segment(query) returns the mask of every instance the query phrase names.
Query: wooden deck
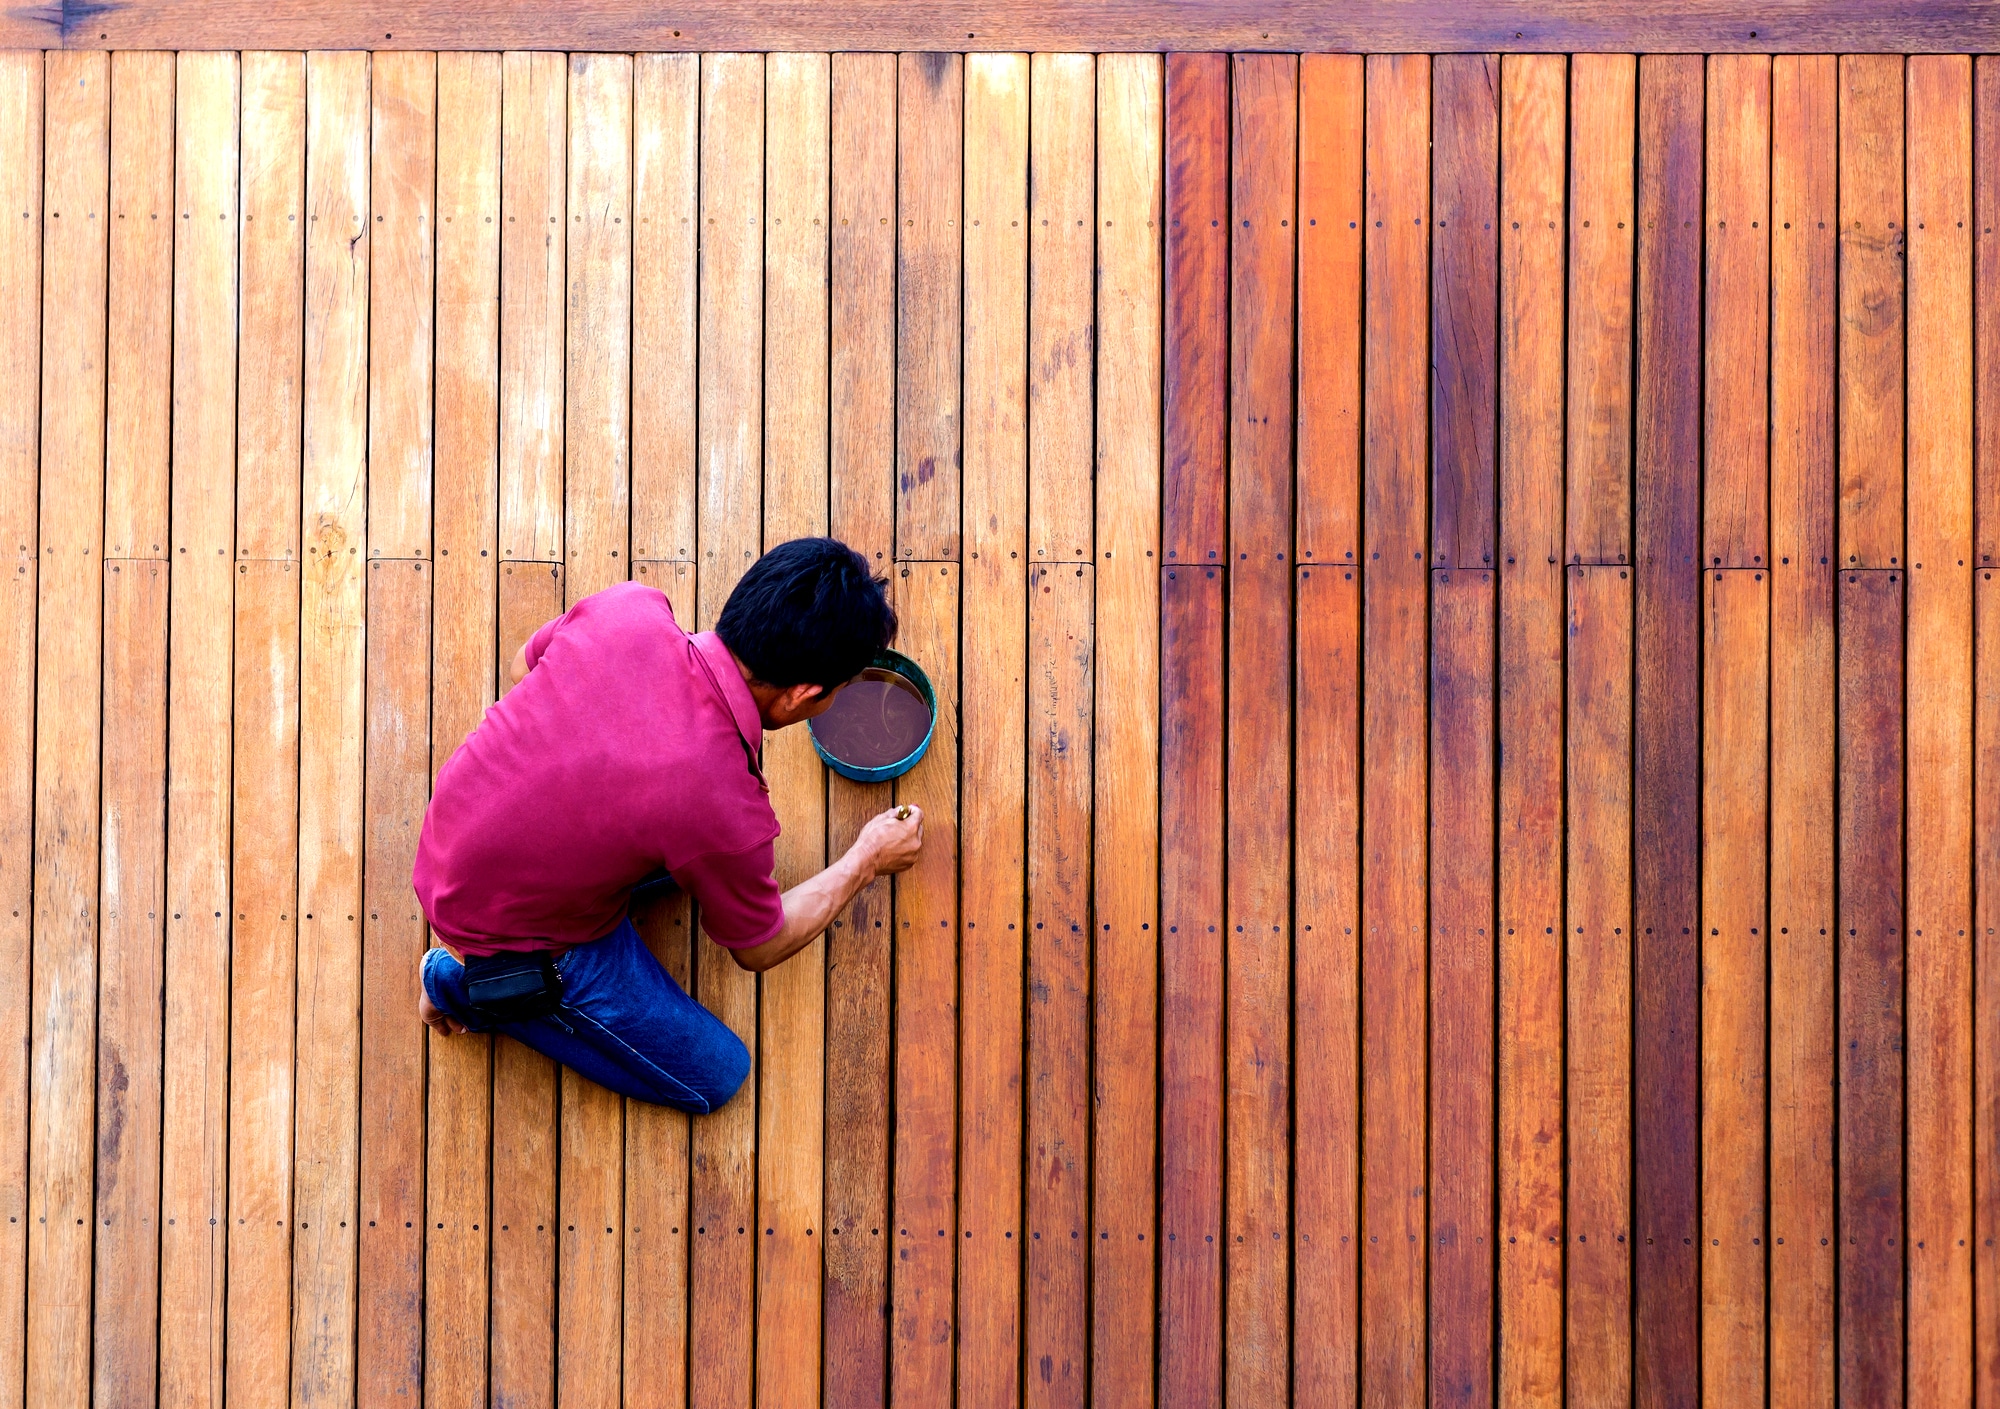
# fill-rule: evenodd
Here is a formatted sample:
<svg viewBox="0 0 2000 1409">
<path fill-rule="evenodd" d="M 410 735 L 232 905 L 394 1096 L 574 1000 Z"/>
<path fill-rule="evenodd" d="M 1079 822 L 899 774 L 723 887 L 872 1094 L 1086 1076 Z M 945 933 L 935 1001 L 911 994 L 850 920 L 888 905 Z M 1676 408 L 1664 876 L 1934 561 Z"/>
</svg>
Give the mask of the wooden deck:
<svg viewBox="0 0 2000 1409">
<path fill-rule="evenodd" d="M 201 52 L 9 51 L 0 65 L 0 689 L 0 1085 L 0 1405 L 1274 1405 L 2000 1405 L 2000 59 L 1958 56 Z M 430 778 L 493 699 L 517 643 L 576 598 L 636 576 L 704 625 L 764 545 L 830 531 L 878 562 L 943 708 L 931 754 L 893 789 L 830 779 L 796 730 L 769 743 L 784 882 L 810 874 L 893 796 L 928 809 L 919 868 L 873 888 L 805 955 L 761 979 L 736 969 L 674 904 L 644 917 L 648 942 L 755 1053 L 751 1086 L 712 1118 L 626 1103 L 507 1041 L 428 1039 L 412 1012 L 426 931 L 407 881 Z"/>
</svg>

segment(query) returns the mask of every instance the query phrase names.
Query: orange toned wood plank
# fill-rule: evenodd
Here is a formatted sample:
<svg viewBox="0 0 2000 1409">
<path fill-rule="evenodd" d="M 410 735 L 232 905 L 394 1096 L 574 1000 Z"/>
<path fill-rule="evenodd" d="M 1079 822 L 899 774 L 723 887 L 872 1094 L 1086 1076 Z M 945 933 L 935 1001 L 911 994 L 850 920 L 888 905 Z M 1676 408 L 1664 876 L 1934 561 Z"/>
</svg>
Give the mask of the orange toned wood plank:
<svg viewBox="0 0 2000 1409">
<path fill-rule="evenodd" d="M 166 53 L 116 53 L 111 60 L 112 91 L 107 382 L 107 458 L 105 470 L 105 555 L 165 559 L 168 523 L 173 241 L 174 59 Z"/>
<path fill-rule="evenodd" d="M 1371 57 L 1368 62 L 1367 241 L 1364 468 L 1363 728 L 1362 935 L 1362 1217 L 1361 1382 L 1382 1385 L 1388 1402 L 1415 1404 L 1421 1397 L 1425 1371 L 1425 1141 L 1410 1112 L 1424 1109 L 1426 1062 L 1426 825 L 1423 782 L 1428 734 L 1426 714 L 1428 479 L 1428 184 L 1431 95 L 1428 59 Z"/>
<path fill-rule="evenodd" d="M 180 55 L 176 87 L 176 199 L 172 453 L 172 561 L 168 695 L 166 943 L 161 1197 L 159 1402 L 195 1405 L 220 1403 L 223 1390 L 226 1205 L 228 932 L 221 915 L 229 903 L 231 713 L 228 674 L 217 667 L 230 659 L 238 295 L 238 68 L 233 54 Z"/>
<path fill-rule="evenodd" d="M 1094 62 L 1088 55 L 1036 55 L 1030 72 L 1028 298 L 1028 695 L 1027 834 L 1028 838 L 1026 1206 L 1028 1237 L 1023 1339 L 1029 1366 L 1023 1399 L 1034 1405 L 1080 1405 L 1088 1394 L 1090 905 L 1089 900 L 1092 629 L 1090 576 L 1077 570 L 1091 554 L 1092 368 L 1084 351 L 1093 341 Z"/>
<path fill-rule="evenodd" d="M 312 213 L 305 208 L 306 62 L 302 53 L 251 53 L 243 56 L 243 207 L 240 239 L 242 267 L 240 337 L 244 362 L 260 370 L 242 386 L 237 433 L 237 557 L 252 560 L 297 560 L 299 545 L 305 239 Z M 428 376 L 429 349 L 426 345 L 424 376 Z"/>
<path fill-rule="evenodd" d="M 1161 344 L 1162 70 L 1156 55 L 1106 55 L 1097 60 L 1097 396 L 1093 851 L 1117 863 L 1095 869 L 1093 885 L 1094 936 L 1092 1223 L 1096 1234 L 1092 1267 L 1092 1402 L 1150 1408 L 1154 1401 L 1154 1271 L 1158 1244 L 1157 1159 L 1159 608 Z"/>
<path fill-rule="evenodd" d="M 1632 584 L 1624 568 L 1572 566 L 1567 569 L 1566 785 L 1568 826 L 1565 919 L 1567 998 L 1566 1356 L 1571 1403 L 1594 1405 L 1625 1404 L 1631 1395 L 1630 1256 L 1627 1243 L 1630 1216 L 1631 918 Z"/>
<path fill-rule="evenodd" d="M 1227 484 L 1222 469 L 1227 444 L 1228 262 L 1229 64 L 1222 54 L 1172 54 L 1167 60 L 1167 244 L 1165 284 L 1166 416 L 1163 476 L 1163 527 L 1166 562 L 1223 563 Z"/>
<path fill-rule="evenodd" d="M 554 1405 L 556 1388 L 557 1213 L 560 1067 L 509 1037 L 492 1040 L 490 1386 L 491 1402 L 537 1406 Z M 496 662 L 509 661 L 536 629 L 562 612 L 566 600 L 560 563 L 501 563 L 498 581 Z M 502 460 L 502 483 L 514 467 Z"/>
<path fill-rule="evenodd" d="M 110 103 L 109 59 L 53 52 L 47 59 L 44 165 L 40 567 L 35 689 L 35 846 L 30 1045 L 27 1395 L 34 1403 L 81 1404 L 88 1399 L 93 1187 L 99 836 L 102 587 Z"/>
<path fill-rule="evenodd" d="M 964 545 L 961 749 L 965 759 L 959 804 L 981 824 L 966 831 L 962 847 L 961 1046 L 959 1122 L 958 1388 L 965 1402 L 1012 1403 L 1021 1395 L 1023 1223 L 1023 1067 L 1025 963 L 1027 660 L 1028 427 L 1030 64 L 1026 55 L 970 55 L 965 78 L 964 423 L 963 509 Z"/>
<path fill-rule="evenodd" d="M 1705 284 L 1705 459 L 1702 563 L 1730 567 L 1763 567 L 1768 559 L 1768 402 L 1771 244 L 1771 60 L 1758 55 L 1717 55 L 1707 66 Z"/>
<path fill-rule="evenodd" d="M 1559 57 L 1508 55 L 1502 60 L 1499 470 L 1501 574 L 1499 596 L 1498 1071 L 1498 1399 L 1506 1406 L 1544 1406 L 1559 1403 L 1562 1383 L 1563 941 L 1557 937 L 1561 922 L 1562 740 L 1546 723 L 1562 707 L 1564 622 L 1562 358 L 1566 61 Z"/>
<path fill-rule="evenodd" d="M 898 647 L 924 665 L 938 693 L 937 729 L 925 758 L 895 785 L 896 801 L 914 803 L 925 812 L 925 846 L 919 864 L 895 879 L 894 1109 L 891 1223 L 881 1236 L 892 1241 L 890 1376 L 892 1401 L 943 1402 L 952 1377 L 954 1238 L 958 1221 L 955 1200 L 957 929 L 957 704 L 960 574 L 956 563 L 901 563 L 894 585 L 901 628 Z"/>
<path fill-rule="evenodd" d="M 767 544 L 826 534 L 828 526 L 828 329 L 830 70 L 826 55 L 773 54 L 766 61 L 768 218 L 765 226 L 764 539 Z M 817 1406 L 821 1398 L 821 1266 L 824 1137 L 825 943 L 820 940 L 761 978 L 760 1048 L 765 1054 L 758 1100 L 757 1217 L 757 1392 L 759 1404 Z M 804 728 L 777 733 L 766 745 L 766 765 L 783 830 L 777 845 L 777 881 L 785 888 L 808 879 L 827 863 L 825 771 Z"/>
<path fill-rule="evenodd" d="M 1840 60 L 1839 131 L 1840 464 L 1839 563 L 1842 567 L 1885 568 L 1904 564 L 1903 484 L 1905 331 L 1904 284 L 1904 60 L 1892 55 L 1844 55 Z"/>
<path fill-rule="evenodd" d="M 425 1034 L 409 1021 L 410 989 L 426 945 L 425 925 L 409 879 L 429 790 L 433 572 L 425 560 L 383 558 L 370 561 L 367 586 L 364 870 L 362 984 L 359 1320 L 357 1380 L 359 1396 L 378 1403 L 414 1397 L 422 1380 L 423 1327 L 416 1310 L 423 1305 Z"/>
<path fill-rule="evenodd" d="M 496 679 L 497 431 L 500 230 L 501 60 L 494 54 L 446 54 L 438 58 L 436 313 L 431 700 L 429 764 L 433 777 L 494 699 Z M 484 1401 L 487 1379 L 492 1039 L 468 1035 L 428 1039 L 424 1339 L 425 1393 L 431 1402 L 459 1409 Z"/>
<path fill-rule="evenodd" d="M 1034 564 L 1029 571 L 1028 663 L 1027 874 L 1028 883 L 1026 1213 L 1028 1244 L 1023 1338 L 1030 1367 L 1023 1400 L 1030 1405 L 1083 1405 L 1088 1391 L 1089 1175 L 1089 1017 L 1091 993 L 1089 875 L 1093 649 L 1091 572 L 1082 565 Z M 1044 465 L 1038 455 L 1030 466 L 1037 483 Z"/>
<path fill-rule="evenodd" d="M 1499 57 L 1486 55 L 1450 55 L 1434 62 L 1433 234 L 1431 252 L 1433 295 L 1432 514 L 1433 566 L 1483 569 L 1493 565 L 1496 507 L 1494 476 L 1498 366 L 1496 351 L 1498 275 L 1497 265 Z"/>
<path fill-rule="evenodd" d="M 900 55 L 898 60 L 897 165 L 897 558 L 954 561 L 959 555 L 959 495 L 962 247 L 964 63 L 959 55 L 931 52 Z"/>
<path fill-rule="evenodd" d="M 1907 1020 L 1907 1396 L 1916 1403 L 1965 1403 L 1971 1398 L 1973 1353 L 1972 1198 L 1973 1043 L 1972 894 L 1973 646 L 1973 297 L 1972 62 L 1967 56 L 1912 56 L 1907 68 L 1907 547 L 1911 566 L 1907 596 Z"/>
<path fill-rule="evenodd" d="M 1989 1290 L 2000 1286 L 2000 1131 L 2000 941 L 1995 937 L 2000 928 L 2000 790 L 1993 785 L 2000 777 L 2000 592 L 1993 569 L 1982 566 L 1975 572 L 1976 670 L 1975 741 L 1975 997 L 1975 1201 L 1973 1227 L 1975 1298 L 1973 1397 L 1980 1409 L 2000 1402 L 2000 1310 Z"/>
<path fill-rule="evenodd" d="M 761 551 L 761 464 L 765 75 L 762 55 L 704 55 L 702 62 L 702 212 L 699 423 L 698 625 L 713 627 L 737 579 Z M 691 1219 L 695 1225 L 690 1268 L 690 1345 L 702 1348 L 691 1356 L 690 1400 L 698 1409 L 750 1404 L 754 1350 L 754 1266 L 757 1004 L 757 980 L 711 942 L 698 944 L 694 963 L 697 998 L 736 1032 L 752 1053 L 753 1069 L 744 1089 L 727 1107 L 694 1123 Z"/>
<path fill-rule="evenodd" d="M 1631 486 L 1634 170 L 1637 91 L 1635 60 L 1628 54 L 1579 54 L 1570 65 L 1570 161 L 1567 451 L 1570 467 L 1565 561 L 1588 563 L 1628 562 L 1631 548 Z"/>
<path fill-rule="evenodd" d="M 1294 1401 L 1331 1405 L 1358 1404 L 1359 1302 L 1357 1228 L 1360 1169 L 1359 947 L 1354 935 L 1360 918 L 1360 568 L 1351 564 L 1302 565 L 1297 574 L 1297 643 L 1294 707 L 1296 772 L 1315 781 L 1293 793 L 1298 947 L 1294 959 L 1294 1020 L 1298 1030 L 1321 1035 L 1296 1049 L 1295 1121 L 1300 1135 L 1294 1156 L 1295 1260 L 1294 1317 L 1313 1332 L 1293 1337 Z"/>
<path fill-rule="evenodd" d="M 1763 1397 L 1765 1385 L 1766 1181 L 1765 1127 L 1767 1036 L 1765 1020 L 1767 963 L 1766 852 L 1768 829 L 1769 593 L 1762 569 L 1702 572 L 1703 588 L 1701 1120 L 1701 1293 L 1702 1395 L 1705 1402 L 1749 1402 Z"/>
<path fill-rule="evenodd" d="M 385 55 L 372 63 L 370 200 L 372 205 L 369 322 L 370 347 L 368 523 L 370 557 L 426 559 L 432 555 L 432 411 L 434 398 L 437 84 L 437 56 L 422 52 Z"/>
<path fill-rule="evenodd" d="M 233 807 L 238 815 L 263 818 L 259 825 L 235 830 L 232 860 L 232 897 L 235 913 L 230 972 L 230 1180 L 227 1390 L 237 1402 L 273 1405 L 289 1402 L 296 983 L 300 662 L 300 566 L 297 561 L 239 560 L 235 583 Z"/>
<path fill-rule="evenodd" d="M 831 164 L 830 501 L 831 531 L 881 569 L 888 567 L 894 539 L 895 199 L 896 57 L 886 54 L 835 54 L 830 61 Z M 890 881 L 878 880 L 865 889 L 827 935 L 826 1098 L 823 1330 L 823 1395 L 829 1406 L 880 1405 L 886 1401 L 888 1274 L 887 1240 L 890 1054 Z M 852 783 L 828 777 L 828 855 L 841 854 L 867 820 L 888 805 L 892 787 Z"/>
<path fill-rule="evenodd" d="M 366 55 L 349 54 L 308 57 L 305 407 L 302 503 L 305 566 L 301 609 L 299 991 L 296 1086 L 293 1392 L 295 1400 L 354 1393 L 357 1370 L 358 1225 L 364 836 L 365 536 L 368 358 L 370 68 Z"/>
<path fill-rule="evenodd" d="M 2000 164 L 2000 64 L 2000 56 L 1983 56 L 1976 61 L 1974 84 L 1974 186 L 1972 220 L 1975 266 L 1975 394 L 1980 411 L 1975 420 L 1977 469 L 1975 485 L 1975 562 L 1982 569 L 2000 559 L 2000 414 L 1989 408 L 2000 408 Z"/>
<path fill-rule="evenodd" d="M 97 1115 L 100 1131 L 96 1172 L 97 1276 L 92 1352 L 97 1383 L 149 1384 L 157 1368 L 162 947 L 166 838 L 162 780 L 166 771 L 168 569 L 163 559 L 106 563 L 102 836 L 105 859 L 100 871 Z M 114 99 L 123 90 L 114 58 Z"/>
<path fill-rule="evenodd" d="M 558 561 L 563 557 L 564 370 L 565 280 L 568 225 L 564 218 L 566 137 L 567 59 L 560 53 L 508 52 L 503 59 L 500 416 L 501 459 L 510 469 L 501 481 L 500 532 L 502 559 Z"/>
<path fill-rule="evenodd" d="M 1700 923 L 1699 676 L 1691 667 L 1700 645 L 1701 445 L 1702 64 L 1690 55 L 1649 55 L 1640 63 L 1635 422 L 1635 676 L 1633 906 L 1633 1288 L 1635 1398 L 1644 1409 L 1696 1398 L 1701 1324 L 1699 1230 L 1699 1036 L 1700 952 L 1695 932 Z"/>
<path fill-rule="evenodd" d="M 1359 55 L 1302 55 L 1300 60 L 1298 214 L 1298 372 L 1296 551 L 1299 562 L 1354 563 L 1358 549 L 1360 501 L 1363 201 L 1363 61 Z"/>
<path fill-rule="evenodd" d="M 1290 1369 L 1290 849 L 1291 732 L 1287 694 L 1251 685 L 1227 692 L 1227 788 L 1240 805 L 1228 809 L 1227 853 L 1230 881 L 1227 911 L 1225 1225 L 1227 1229 L 1225 1379 L 1229 1397 L 1267 1402 L 1283 1396 Z M 1291 513 L 1296 241 L 1297 61 L 1292 56 L 1236 56 L 1232 65 L 1231 230 L 1231 434 L 1229 442 L 1229 643 L 1232 677 L 1245 682 L 1279 682 L 1291 678 Z"/>
<path fill-rule="evenodd" d="M 699 60 L 696 55 L 641 54 L 633 60 L 632 186 L 631 237 L 633 324 L 631 332 L 631 544 L 634 559 L 693 562 L 695 546 L 695 453 L 697 268 Z"/>
<path fill-rule="evenodd" d="M 1839 1385 L 1844 1401 L 1890 1405 L 1904 1402 L 1904 997 L 1903 870 L 1904 848 L 1904 585 L 1900 571 L 1840 571 L 1836 585 L 1839 615 L 1839 1125 Z"/>
<path fill-rule="evenodd" d="M 1430 1384 L 1433 1403 L 1489 1405 L 1494 1393 L 1493 1293 L 1495 919 L 1494 794 L 1495 574 L 1488 569 L 1434 570 L 1431 583 L 1430 894 L 1432 957 L 1430 968 Z M 1489 460 L 1485 496 L 1490 501 L 1493 485 Z"/>
</svg>

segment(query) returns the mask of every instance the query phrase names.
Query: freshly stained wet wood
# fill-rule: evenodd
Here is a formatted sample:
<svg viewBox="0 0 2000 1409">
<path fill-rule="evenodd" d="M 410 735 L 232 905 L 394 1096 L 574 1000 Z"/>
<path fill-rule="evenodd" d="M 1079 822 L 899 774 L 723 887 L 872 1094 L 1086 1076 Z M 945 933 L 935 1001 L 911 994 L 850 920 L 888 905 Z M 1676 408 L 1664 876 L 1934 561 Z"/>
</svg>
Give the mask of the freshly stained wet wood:
<svg viewBox="0 0 2000 1409">
<path fill-rule="evenodd" d="M 1771 223 L 1771 61 L 1761 56 L 1718 56 L 1708 63 L 1705 156 L 1707 207 L 1704 234 L 1704 438 L 1703 563 L 1711 566 L 1760 567 L 1766 565 L 1768 496 L 1768 399 L 1763 393 L 1769 375 Z"/>
<path fill-rule="evenodd" d="M 1229 243 L 1222 224 L 1228 217 L 1229 71 L 1227 57 L 1215 54 L 1172 54 L 1166 66 L 1166 268 L 1164 294 L 1165 395 L 1168 407 L 1164 432 L 1163 505 L 1166 563 L 1222 563 L 1226 486 L 1220 470 L 1226 450 L 1229 327 L 1228 298 Z"/>
<path fill-rule="evenodd" d="M 1360 506 L 1362 295 L 1364 163 L 1364 60 L 1358 55 L 1301 55 L 1299 97 L 1297 403 L 1296 552 L 1299 562 L 1356 563 Z"/>
<path fill-rule="evenodd" d="M 1974 1198 L 1973 1224 L 1975 1304 L 1973 1383 L 1976 1403 L 1989 1403 L 2000 1388 L 2000 1314 L 1986 1290 L 2000 1284 L 2000 1153 L 2000 1026 L 2000 906 L 2000 791 L 1986 786 L 1975 791 L 1974 928 L 1975 979 Z M 2000 776 L 2000 592 L 1993 570 L 1981 566 L 1975 574 L 1975 778 L 1982 784 Z"/>
<path fill-rule="evenodd" d="M 1362 796 L 1381 800 L 1364 809 L 1362 839 L 1362 1108 L 1362 1382 L 1383 1385 L 1391 1403 L 1418 1403 L 1425 1366 L 1426 1164 L 1422 1133 L 1394 1112 L 1422 1107 L 1425 1089 L 1427 969 L 1425 772 L 1429 734 L 1426 713 L 1427 569 L 1427 273 L 1429 60 L 1370 56 L 1368 62 L 1364 525 Z"/>
<path fill-rule="evenodd" d="M 1449 55 L 1434 60 L 1432 198 L 1435 231 L 1431 243 L 1433 373 L 1431 387 L 1433 567 L 1483 568 L 1492 566 L 1496 509 L 1494 474 L 1498 369 L 1497 346 L 1500 59 L 1497 55 Z"/>
<path fill-rule="evenodd" d="M 1905 337 L 1904 262 L 1906 227 L 1902 183 L 1904 168 L 1904 60 L 1894 56 L 1847 55 L 1840 58 L 1839 137 L 1839 212 L 1840 402 L 1838 564 L 1843 567 L 1886 568 L 1904 564 L 1903 481 Z"/>
<path fill-rule="evenodd" d="M 1509 56 L 1502 60 L 1501 164 L 1498 697 L 1498 1116 L 1498 1394 L 1505 1405 L 1552 1405 L 1560 1400 L 1562 1379 L 1563 1059 L 1562 901 L 1563 749 L 1559 733 L 1547 727 L 1564 700 L 1563 476 L 1562 361 L 1566 63 L 1562 58 Z"/>
<path fill-rule="evenodd" d="M 1590 564 L 1630 562 L 1632 523 L 1631 491 L 1634 168 L 1637 96 L 1636 61 L 1626 54 L 1578 54 L 1570 63 L 1570 199 L 1568 231 L 1568 381 L 1567 452 L 1570 464 L 1565 561 Z"/>
<path fill-rule="evenodd" d="M 1975 398 L 1980 411 L 1975 420 L 1975 563 L 1982 569 L 2000 560 L 2000 416 L 1986 410 L 2000 405 L 2000 166 L 2000 56 L 1982 56 L 1975 61 L 1973 129 L 1974 182 L 1972 220 L 1975 272 L 1974 341 Z"/>
</svg>

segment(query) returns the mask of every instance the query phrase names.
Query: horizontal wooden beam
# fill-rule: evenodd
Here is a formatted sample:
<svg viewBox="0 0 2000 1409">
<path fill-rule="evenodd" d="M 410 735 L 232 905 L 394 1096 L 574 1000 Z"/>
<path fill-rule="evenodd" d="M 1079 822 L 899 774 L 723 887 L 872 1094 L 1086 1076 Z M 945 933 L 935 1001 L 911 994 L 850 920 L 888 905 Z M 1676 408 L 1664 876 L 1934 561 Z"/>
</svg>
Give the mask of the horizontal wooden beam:
<svg viewBox="0 0 2000 1409">
<path fill-rule="evenodd" d="M 1314 51 L 1962 52 L 2000 49 L 2000 0 L 1479 0 L 984 0 L 686 0 L 677 4 L 638 0 L 93 0 L 60 0 L 54 4 L 15 6 L 0 13 L 0 48 L 237 49 L 851 50 Z"/>
</svg>

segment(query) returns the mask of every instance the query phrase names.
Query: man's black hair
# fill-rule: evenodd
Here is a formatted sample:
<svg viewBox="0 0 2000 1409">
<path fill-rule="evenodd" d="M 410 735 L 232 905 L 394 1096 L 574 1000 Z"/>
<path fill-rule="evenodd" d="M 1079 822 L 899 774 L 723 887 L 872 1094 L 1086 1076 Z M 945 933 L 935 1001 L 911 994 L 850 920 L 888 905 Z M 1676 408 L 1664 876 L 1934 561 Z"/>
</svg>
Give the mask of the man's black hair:
<svg viewBox="0 0 2000 1409">
<path fill-rule="evenodd" d="M 714 630 L 759 681 L 782 688 L 807 682 L 830 690 L 856 677 L 895 637 L 898 622 L 886 596 L 886 580 L 874 576 L 864 557 L 833 537 L 793 539 L 770 550 L 748 569 L 732 592 Z"/>
</svg>

